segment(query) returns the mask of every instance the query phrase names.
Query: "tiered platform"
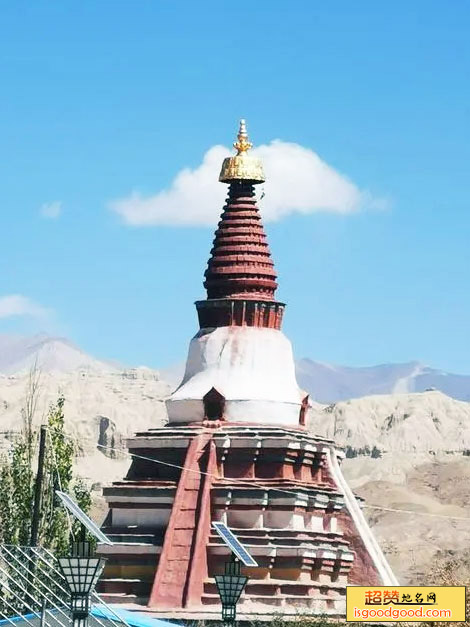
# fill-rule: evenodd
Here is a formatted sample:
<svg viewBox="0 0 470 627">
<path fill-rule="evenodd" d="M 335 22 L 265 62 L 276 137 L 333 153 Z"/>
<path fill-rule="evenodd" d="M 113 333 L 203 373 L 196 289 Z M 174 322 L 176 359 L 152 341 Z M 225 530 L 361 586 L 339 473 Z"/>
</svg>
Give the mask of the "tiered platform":
<svg viewBox="0 0 470 627">
<path fill-rule="evenodd" d="M 358 564 L 348 538 L 337 521 L 346 513 L 344 499 L 330 472 L 327 453 L 342 456 L 331 441 L 309 435 L 304 429 L 223 424 L 209 429 L 207 424 L 157 429 L 139 433 L 127 443 L 134 458 L 126 480 L 115 483 L 103 491 L 110 509 L 104 530 L 117 544 L 100 548 L 109 561 L 100 588 L 107 601 L 145 604 L 163 609 L 171 604 L 207 612 L 221 608 L 213 577 L 222 572 L 229 555 L 228 549 L 211 529 L 210 521 L 223 520 L 236 534 L 258 562 L 258 567 L 245 570 L 250 579 L 241 601 L 240 610 L 266 605 L 273 608 L 298 607 L 324 613 L 340 614 L 344 609 L 345 587 L 352 570 L 359 574 L 364 565 Z"/>
</svg>

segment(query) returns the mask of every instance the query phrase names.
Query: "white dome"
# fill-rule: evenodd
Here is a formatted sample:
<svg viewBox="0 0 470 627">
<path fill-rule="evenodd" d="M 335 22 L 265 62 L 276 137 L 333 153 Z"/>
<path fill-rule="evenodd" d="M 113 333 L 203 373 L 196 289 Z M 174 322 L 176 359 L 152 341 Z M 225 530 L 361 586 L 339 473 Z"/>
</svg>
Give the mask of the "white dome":
<svg viewBox="0 0 470 627">
<path fill-rule="evenodd" d="M 229 421 L 282 425 L 298 425 L 302 399 L 305 395 L 297 384 L 291 343 L 280 331 L 268 328 L 228 326 L 211 329 L 201 329 L 191 341 L 183 381 L 167 402 L 169 423 L 201 422 L 204 418 L 203 398 L 214 387 L 225 399 L 224 418 Z"/>
</svg>

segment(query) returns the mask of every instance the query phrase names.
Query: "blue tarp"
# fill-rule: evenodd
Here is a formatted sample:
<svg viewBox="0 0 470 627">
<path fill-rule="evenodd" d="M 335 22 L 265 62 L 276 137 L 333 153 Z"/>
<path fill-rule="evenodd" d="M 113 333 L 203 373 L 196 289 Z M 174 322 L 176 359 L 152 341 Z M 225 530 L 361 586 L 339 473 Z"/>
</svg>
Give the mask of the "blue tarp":
<svg viewBox="0 0 470 627">
<path fill-rule="evenodd" d="M 171 622 L 149 617 L 137 611 L 131 611 L 113 607 L 112 611 L 109 607 L 103 605 L 93 605 L 90 614 L 98 618 L 100 618 L 117 621 L 117 616 L 131 627 L 182 627 L 182 623 Z M 33 614 L 26 615 L 16 616 L 0 620 L 0 626 L 6 626 L 14 622 L 16 623 L 25 622 L 26 619 L 33 620 L 39 618 Z"/>
<path fill-rule="evenodd" d="M 17 622 L 24 621 L 27 619 L 32 619 L 36 618 L 36 615 L 32 614 L 27 614 L 29 615 L 11 617 L 8 619 L 1 619 L 0 621 L 0 625 L 7 625 L 11 623 L 12 622 Z"/>
<path fill-rule="evenodd" d="M 111 612 L 109 607 L 102 605 L 94 605 L 91 611 L 93 615 L 99 618 L 114 619 L 115 621 L 117 615 L 131 627 L 182 627 L 182 623 L 177 623 L 161 620 L 156 618 L 152 618 L 141 613 L 118 608 L 114 605 Z"/>
</svg>

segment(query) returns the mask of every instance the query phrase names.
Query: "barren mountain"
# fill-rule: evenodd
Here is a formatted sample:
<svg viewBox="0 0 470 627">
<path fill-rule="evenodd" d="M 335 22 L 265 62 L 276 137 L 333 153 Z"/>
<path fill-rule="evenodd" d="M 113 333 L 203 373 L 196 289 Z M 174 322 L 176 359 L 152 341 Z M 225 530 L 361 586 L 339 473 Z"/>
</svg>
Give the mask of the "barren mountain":
<svg viewBox="0 0 470 627">
<path fill-rule="evenodd" d="M 310 430 L 333 438 L 340 445 L 345 447 L 347 456 L 343 463 L 344 474 L 358 495 L 365 498 L 365 512 L 391 564 L 402 583 L 412 583 L 425 580 L 437 556 L 453 551 L 458 555 L 470 540 L 470 404 L 453 399 L 437 391 L 420 393 L 371 396 L 342 402 L 328 406 L 314 405 L 310 419 Z"/>
<path fill-rule="evenodd" d="M 360 456 L 353 459 L 346 459 L 343 465 L 344 473 L 357 494 L 365 499 L 364 510 L 378 540 L 401 584 L 415 585 L 429 582 L 437 562 L 451 555 L 458 559 L 465 557 L 470 539 L 470 458 L 462 455 L 441 454 L 427 458 L 421 455 L 410 457 L 397 457 L 393 454 L 385 454 L 383 458 L 373 459 Z"/>
<path fill-rule="evenodd" d="M 386 364 L 367 367 L 348 367 L 316 362 L 306 358 L 296 361 L 296 369 L 299 385 L 309 392 L 312 398 L 318 402 L 329 403 L 378 394 L 388 394 L 412 392 L 421 392 L 431 389 L 437 389 L 454 398 L 466 401 L 470 401 L 470 376 L 451 373 L 431 368 L 418 362 L 412 362 L 400 364 Z"/>
<path fill-rule="evenodd" d="M 80 452 L 77 462 L 81 474 L 95 483 L 111 481 L 123 475 L 129 462 L 112 449 L 123 448 L 123 439 L 132 435 L 135 431 L 153 426 L 161 426 L 166 421 L 166 412 L 163 399 L 169 394 L 169 386 L 160 380 L 157 372 L 144 368 L 116 372 L 92 372 L 86 369 L 68 372 L 40 372 L 39 393 L 34 421 L 37 426 L 44 421 L 49 405 L 57 400 L 59 393 L 65 396 L 64 410 L 67 430 L 76 441 Z M 21 373 L 16 375 L 0 375 L 0 447 L 6 448 L 13 432 L 18 432 L 22 426 L 21 410 L 24 406 L 27 392 L 29 373 Z"/>
<path fill-rule="evenodd" d="M 373 528 L 401 582 L 420 583 L 432 569 L 437 554 L 453 551 L 458 555 L 470 541 L 470 403 L 452 399 L 441 392 L 406 393 L 424 374 L 418 365 L 384 366 L 368 369 L 366 373 L 347 372 L 348 387 L 337 390 L 334 367 L 316 364 L 318 377 L 311 381 L 311 385 L 336 398 L 347 392 L 374 389 L 375 395 L 324 405 L 314 402 L 310 415 L 311 431 L 333 438 L 346 449 L 347 456 L 343 463 L 344 472 L 355 492 L 366 499 L 364 507 Z M 161 380 L 156 372 L 143 368 L 124 370 L 90 357 L 66 340 L 42 336 L 22 339 L 0 336 L 0 370 L 11 374 L 0 375 L 0 432 L 16 431 L 21 428 L 21 409 L 24 404 L 30 364 L 38 363 L 42 368 L 40 394 L 35 420 L 39 425 L 50 403 L 62 392 L 66 399 L 65 409 L 67 429 L 79 443 L 82 455 L 76 460 L 79 472 L 95 484 L 95 488 L 123 476 L 129 465 L 129 459 L 112 449 L 121 449 L 123 439 L 137 430 L 164 424 L 166 415 L 163 399 L 169 394 L 170 386 Z M 447 375 L 455 380 L 454 393 L 463 395 L 467 378 Z M 302 360 L 299 367 L 313 376 L 312 365 Z M 179 372 L 177 368 L 172 372 L 173 383 L 177 380 Z M 0 445 L 8 445 L 8 439 L 0 437 Z M 301 385 L 309 390 L 304 378 Z M 385 394 L 392 387 L 394 394 Z"/>
<path fill-rule="evenodd" d="M 0 334 L 0 373 L 8 374 L 29 371 L 34 364 L 43 371 L 49 372 L 53 371 L 60 372 L 74 371 L 81 369 L 98 372 L 107 371 L 115 371 L 116 367 L 109 362 L 100 361 L 88 355 L 67 339 L 58 337 L 53 337 L 43 334 L 32 336 L 20 336 Z"/>
<path fill-rule="evenodd" d="M 381 395 L 371 396 L 341 402 L 327 406 L 315 405 L 312 411 L 311 421 L 312 429 L 328 437 L 332 437 L 341 445 L 358 451 L 366 447 L 371 449 L 375 446 L 384 451 L 423 452 L 429 453 L 470 450 L 470 404 L 453 399 L 438 391 L 430 391 L 421 393 Z"/>
</svg>

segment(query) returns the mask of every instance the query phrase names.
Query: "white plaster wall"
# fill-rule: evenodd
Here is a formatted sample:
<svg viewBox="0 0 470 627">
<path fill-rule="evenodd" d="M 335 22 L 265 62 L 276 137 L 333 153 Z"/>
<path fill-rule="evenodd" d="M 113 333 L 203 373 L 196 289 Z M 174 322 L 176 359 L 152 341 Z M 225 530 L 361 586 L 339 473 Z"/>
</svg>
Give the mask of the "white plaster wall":
<svg viewBox="0 0 470 627">
<path fill-rule="evenodd" d="M 281 426 L 289 426 L 298 425 L 299 421 L 300 403 L 287 403 L 258 400 L 230 400 L 225 403 L 224 417 L 226 421 L 233 422 L 260 423 Z M 202 400 L 185 399 L 176 400 L 172 397 L 167 403 L 169 422 L 173 424 L 193 422 L 201 422 L 204 418 L 204 406 Z"/>
<path fill-rule="evenodd" d="M 307 529 L 312 531 L 319 532 L 321 533 L 325 531 L 324 524 L 324 519 L 322 515 L 318 515 L 316 516 L 312 515 L 311 514 L 309 523 L 306 526 Z"/>
<path fill-rule="evenodd" d="M 292 350 L 289 340 L 279 330 L 251 327 L 232 327 L 201 330 L 191 341 L 183 381 L 167 402 L 169 423 L 198 422 L 204 418 L 202 399 L 213 386 L 226 398 L 225 415 L 227 420 L 235 422 L 251 422 L 284 425 L 297 425 L 303 393 L 297 384 Z"/>
<path fill-rule="evenodd" d="M 133 525 L 155 527 L 164 527 L 168 525 L 170 514 L 170 509 L 159 509 L 147 508 L 143 509 L 127 508 L 112 508 L 112 524 L 115 526 L 129 526 Z"/>
<path fill-rule="evenodd" d="M 267 509 L 264 513 L 263 519 L 265 528 L 272 529 L 279 529 L 302 530 L 304 529 L 303 516 L 296 515 L 289 511 L 280 510 L 271 510 Z"/>
<path fill-rule="evenodd" d="M 261 511 L 257 510 L 243 510 L 229 509 L 227 512 L 227 526 L 234 528 L 239 528 L 243 529 L 248 528 L 254 529 L 263 527 L 263 515 Z"/>
<path fill-rule="evenodd" d="M 343 475 L 334 449 L 329 449 L 327 453 L 328 466 L 332 476 L 336 484 L 343 493 L 346 506 L 367 549 L 378 572 L 382 580 L 382 585 L 390 585 L 397 586 L 399 584 L 370 527 L 359 505 L 355 496 L 346 481 Z"/>
</svg>

